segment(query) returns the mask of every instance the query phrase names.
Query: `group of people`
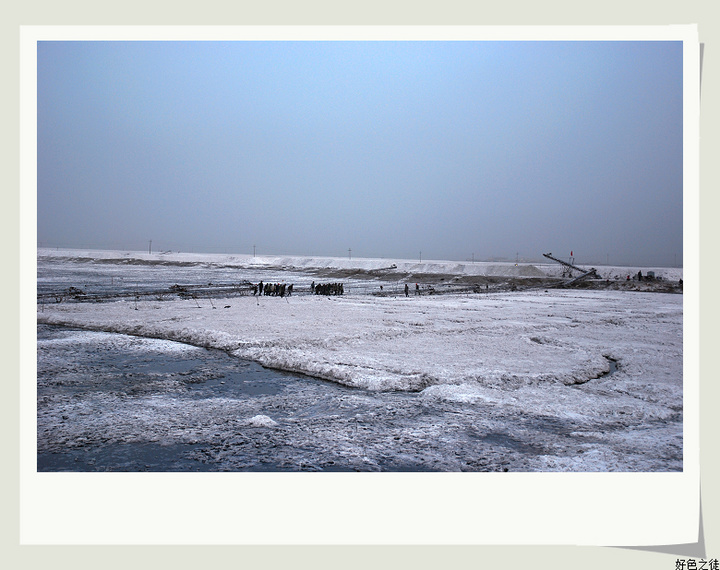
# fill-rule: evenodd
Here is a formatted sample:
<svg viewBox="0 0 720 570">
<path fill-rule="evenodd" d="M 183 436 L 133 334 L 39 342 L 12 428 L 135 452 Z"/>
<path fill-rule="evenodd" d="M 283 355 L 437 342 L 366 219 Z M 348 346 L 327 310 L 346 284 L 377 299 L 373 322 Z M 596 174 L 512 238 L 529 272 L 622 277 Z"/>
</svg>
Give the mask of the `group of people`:
<svg viewBox="0 0 720 570">
<path fill-rule="evenodd" d="M 643 279 L 643 275 L 641 269 L 638 273 L 632 276 L 632 279 L 637 279 L 638 281 L 642 281 Z M 627 275 L 626 279 L 627 281 L 631 280 L 631 276 Z M 649 281 L 649 279 L 648 275 L 644 278 Z"/>
<path fill-rule="evenodd" d="M 252 291 L 253 295 L 266 296 L 277 296 L 282 297 L 291 296 L 294 288 L 294 284 L 276 283 L 264 283 L 261 281 L 256 285 L 252 285 Z M 313 282 L 310 289 L 311 294 L 320 295 L 344 295 L 344 287 L 342 283 L 338 283 L 316 284 Z"/>
<path fill-rule="evenodd" d="M 278 296 L 283 297 L 292 295 L 293 290 L 293 284 L 286 285 L 285 283 L 267 283 L 263 284 L 261 280 L 258 285 L 253 285 L 253 295 Z"/>
<path fill-rule="evenodd" d="M 315 284 L 315 281 L 311 285 L 311 294 L 322 295 L 344 295 L 344 287 L 342 283 Z"/>
</svg>

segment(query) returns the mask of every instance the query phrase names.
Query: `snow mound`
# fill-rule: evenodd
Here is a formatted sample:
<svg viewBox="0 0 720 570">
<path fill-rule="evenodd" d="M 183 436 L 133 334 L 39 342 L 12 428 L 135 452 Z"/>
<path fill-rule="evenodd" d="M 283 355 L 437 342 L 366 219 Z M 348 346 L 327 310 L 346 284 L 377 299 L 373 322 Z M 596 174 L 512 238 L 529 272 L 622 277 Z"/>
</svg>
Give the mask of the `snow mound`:
<svg viewBox="0 0 720 570">
<path fill-rule="evenodd" d="M 247 425 L 254 427 L 274 427 L 278 425 L 276 422 L 269 417 L 265 415 L 257 415 L 247 420 Z"/>
</svg>

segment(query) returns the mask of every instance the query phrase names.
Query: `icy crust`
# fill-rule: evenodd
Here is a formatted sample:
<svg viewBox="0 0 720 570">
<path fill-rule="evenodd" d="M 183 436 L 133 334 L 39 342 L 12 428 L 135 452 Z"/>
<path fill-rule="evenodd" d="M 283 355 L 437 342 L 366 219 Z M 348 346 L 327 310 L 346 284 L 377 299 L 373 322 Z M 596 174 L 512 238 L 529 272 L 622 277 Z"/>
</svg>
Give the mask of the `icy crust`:
<svg viewBox="0 0 720 570">
<path fill-rule="evenodd" d="M 375 390 L 422 391 L 422 397 L 451 402 L 479 402 L 558 416 L 598 418 L 598 414 L 624 422 L 628 419 L 669 421 L 682 413 L 682 296 L 665 294 L 552 290 L 510 294 L 395 298 L 298 296 L 287 299 L 242 297 L 229 299 L 216 310 L 208 304 L 182 300 L 96 303 L 48 304 L 37 311 L 38 322 L 184 342 L 199 347 L 221 349 L 237 357 L 256 361 L 265 366 L 314 376 L 349 386 Z M 617 371 L 610 375 L 610 359 L 617 362 Z"/>
<path fill-rule="evenodd" d="M 61 337 L 42 341 L 49 346 L 69 347 L 79 342 L 98 342 L 109 348 L 116 346 L 125 350 L 137 349 L 138 353 L 179 354 L 193 353 L 202 349 L 189 343 L 180 343 L 165 339 L 157 338 L 148 338 L 136 339 L 132 337 L 118 337 L 116 331 L 100 332 L 76 332 L 72 338 Z"/>
<path fill-rule="evenodd" d="M 609 365 L 598 346 L 584 346 L 571 337 L 556 337 L 538 341 L 537 324 L 505 318 L 499 297 L 491 301 L 482 298 L 450 299 L 350 299 L 315 297 L 298 297 L 287 303 L 277 299 L 234 298 L 229 308 L 211 312 L 180 300 L 146 305 L 135 311 L 132 303 L 85 304 L 46 306 L 38 316 L 39 323 L 71 325 L 99 330 L 184 342 L 196 346 L 221 349 L 243 358 L 254 360 L 268 367 L 303 373 L 355 387 L 377 390 L 420 390 L 430 385 L 475 382 L 490 386 L 516 387 L 521 385 L 559 382 L 566 385 L 586 382 L 608 371 Z M 518 297 L 512 303 L 524 304 Z"/>
</svg>

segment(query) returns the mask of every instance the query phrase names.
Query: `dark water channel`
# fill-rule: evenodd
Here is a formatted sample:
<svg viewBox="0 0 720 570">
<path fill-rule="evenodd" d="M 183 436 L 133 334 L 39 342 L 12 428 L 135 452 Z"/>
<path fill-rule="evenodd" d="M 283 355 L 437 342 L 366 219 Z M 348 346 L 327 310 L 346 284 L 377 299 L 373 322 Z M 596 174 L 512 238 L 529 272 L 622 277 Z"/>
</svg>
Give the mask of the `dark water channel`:
<svg viewBox="0 0 720 570">
<path fill-rule="evenodd" d="M 38 324 L 37 429 L 37 470 L 42 471 L 481 471 L 532 470 L 533 456 L 575 453 L 577 430 L 589 429 L 564 419 L 543 417 L 482 402 L 449 401 L 419 393 L 365 391 L 306 376 L 267 369 L 216 350 L 208 350 L 172 342 Z"/>
<path fill-rule="evenodd" d="M 302 375 L 267 369 L 253 362 L 239 360 L 220 351 L 189 347 L 179 350 L 163 351 L 164 345 L 182 345 L 107 333 L 88 332 L 69 328 L 38 325 L 38 471 L 135 470 L 169 471 L 178 470 L 216 470 L 223 467 L 202 456 L 205 447 L 212 444 L 212 436 L 201 432 L 201 437 L 158 439 L 167 418 L 158 416 L 158 425 L 133 426 L 131 420 L 138 410 L 152 400 L 171 402 L 173 413 L 188 419 L 188 427 L 204 432 L 224 418 L 212 418 L 223 413 L 223 403 L 228 414 L 262 412 L 265 407 L 271 408 L 274 421 L 293 415 L 292 411 L 277 409 L 283 400 L 294 395 L 295 400 L 304 404 L 306 414 L 317 416 L 336 411 L 332 401 L 360 391 Z M 254 467 L 271 470 L 278 467 L 277 462 L 264 461 Z M 264 426 L 247 425 L 249 431 L 262 431 Z M 91 434 L 91 429 L 99 424 L 106 424 L 103 429 Z M 78 410 L 88 406 L 93 411 L 84 413 Z"/>
<path fill-rule="evenodd" d="M 414 393 L 373 393 L 302 375 L 267 369 L 253 362 L 240 360 L 224 353 L 163 341 L 44 325 L 38 325 L 38 471 L 206 471 L 229 470 L 263 471 L 298 470 L 349 471 L 365 470 L 416 471 L 445 469 L 441 442 L 426 443 L 424 451 L 416 448 L 417 440 L 424 441 L 423 430 L 443 420 L 444 411 L 437 407 L 430 418 L 428 404 Z"/>
</svg>

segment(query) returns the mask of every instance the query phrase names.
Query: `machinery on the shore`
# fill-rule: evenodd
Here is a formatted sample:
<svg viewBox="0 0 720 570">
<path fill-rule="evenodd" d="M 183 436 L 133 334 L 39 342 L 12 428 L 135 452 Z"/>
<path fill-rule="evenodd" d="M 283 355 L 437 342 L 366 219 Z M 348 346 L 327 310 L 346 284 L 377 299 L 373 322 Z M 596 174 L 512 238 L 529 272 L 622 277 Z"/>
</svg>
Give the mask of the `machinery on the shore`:
<svg viewBox="0 0 720 570">
<path fill-rule="evenodd" d="M 596 269 L 592 267 L 589 271 L 573 264 L 552 256 L 552 253 L 543 254 L 543 256 L 559 263 L 564 266 L 563 276 L 572 277 L 572 271 L 574 270 L 582 273 L 577 277 L 568 282 L 564 283 L 564 286 L 568 286 L 587 278 L 599 279 L 600 277 L 597 273 Z"/>
</svg>

